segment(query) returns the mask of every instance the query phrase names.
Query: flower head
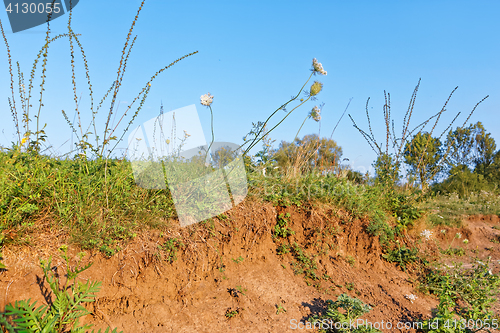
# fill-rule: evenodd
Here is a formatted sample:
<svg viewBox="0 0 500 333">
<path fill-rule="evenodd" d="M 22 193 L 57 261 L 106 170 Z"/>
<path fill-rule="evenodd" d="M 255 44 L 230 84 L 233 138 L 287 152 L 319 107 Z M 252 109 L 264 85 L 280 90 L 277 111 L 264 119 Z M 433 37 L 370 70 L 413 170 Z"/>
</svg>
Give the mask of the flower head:
<svg viewBox="0 0 500 333">
<path fill-rule="evenodd" d="M 455 237 L 459 239 L 462 237 L 461 233 L 456 233 Z"/>
<path fill-rule="evenodd" d="M 312 64 L 313 68 L 312 70 L 315 74 L 318 73 L 322 75 L 327 75 L 327 71 L 324 70 L 322 64 L 318 62 L 316 58 L 314 58 Z"/>
<path fill-rule="evenodd" d="M 206 94 L 201 96 L 200 99 L 201 104 L 205 106 L 210 106 L 212 104 L 214 96 L 209 93 Z"/>
<path fill-rule="evenodd" d="M 321 119 L 321 114 L 320 116 L 321 110 L 319 107 L 315 106 L 314 106 L 312 110 L 310 111 L 309 116 L 313 118 L 316 122 L 319 122 Z"/>
<path fill-rule="evenodd" d="M 464 244 L 468 244 L 469 242 L 469 240 L 468 239 L 464 239 L 463 242 Z"/>
<path fill-rule="evenodd" d="M 323 85 L 321 82 L 317 81 L 315 81 L 312 85 L 310 89 L 310 96 L 312 97 L 318 94 L 321 92 Z"/>
<path fill-rule="evenodd" d="M 420 235 L 427 240 L 429 240 L 430 239 L 432 235 L 432 231 L 426 229 L 422 231 Z"/>
</svg>

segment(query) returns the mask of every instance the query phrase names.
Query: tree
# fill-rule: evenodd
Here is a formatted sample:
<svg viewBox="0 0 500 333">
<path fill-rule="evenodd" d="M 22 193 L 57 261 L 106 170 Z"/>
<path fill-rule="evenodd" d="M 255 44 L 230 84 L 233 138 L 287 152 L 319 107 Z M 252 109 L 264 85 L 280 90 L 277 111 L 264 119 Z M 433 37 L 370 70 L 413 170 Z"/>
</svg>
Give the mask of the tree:
<svg viewBox="0 0 500 333">
<path fill-rule="evenodd" d="M 474 162 L 476 167 L 481 164 L 487 167 L 492 164 L 495 160 L 495 155 L 496 145 L 495 140 L 491 137 L 491 133 L 486 133 L 486 132 L 481 122 L 479 122 L 474 125 L 473 132 L 476 145 L 475 148 L 475 155 Z"/>
<path fill-rule="evenodd" d="M 443 156 L 443 153 L 441 149 L 441 141 L 437 138 L 433 138 L 428 132 L 418 132 L 412 139 L 411 141 L 406 143 L 404 154 L 406 164 L 410 167 L 409 173 L 417 178 L 423 190 L 425 189 L 430 181 L 431 181 L 440 169 L 440 162 Z"/>
<path fill-rule="evenodd" d="M 446 164 L 448 171 L 459 166 L 463 165 L 471 169 L 483 165 L 484 168 L 493 163 L 496 146 L 495 142 L 490 133 L 487 134 L 481 122 L 474 124 L 472 124 L 465 128 L 459 127 L 454 130 L 450 130 L 445 141 L 446 155 Z"/>
<path fill-rule="evenodd" d="M 500 150 L 493 155 L 492 162 L 489 164 L 485 163 L 481 163 L 476 166 L 474 173 L 484 176 L 484 177 L 492 186 L 496 186 L 500 189 Z"/>
<path fill-rule="evenodd" d="M 300 172 L 310 172 L 314 169 L 321 170 L 331 169 L 339 164 L 342 154 L 342 150 L 333 139 L 320 138 L 315 134 L 305 135 L 302 139 L 296 138 L 292 144 L 285 141 L 281 142 L 279 149 L 274 152 L 273 158 L 277 163 L 281 170 L 288 170 L 293 169 L 295 173 Z"/>
<path fill-rule="evenodd" d="M 386 185 L 395 185 L 399 181 L 401 177 L 400 172 L 400 163 L 393 155 L 385 153 L 380 153 L 373 165 L 376 174 L 375 177 L 376 182 Z"/>
</svg>

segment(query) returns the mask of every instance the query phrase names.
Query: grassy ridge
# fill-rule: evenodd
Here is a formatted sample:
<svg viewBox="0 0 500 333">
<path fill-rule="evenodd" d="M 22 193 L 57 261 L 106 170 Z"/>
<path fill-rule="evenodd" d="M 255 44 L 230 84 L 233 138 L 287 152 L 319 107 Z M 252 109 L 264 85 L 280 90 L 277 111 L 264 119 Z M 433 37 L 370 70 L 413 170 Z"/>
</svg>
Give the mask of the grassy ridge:
<svg viewBox="0 0 500 333">
<path fill-rule="evenodd" d="M 135 185 L 130 163 L 116 159 L 104 160 L 89 160 L 80 158 L 70 159 L 60 159 L 24 153 L 14 150 L 0 152 L 0 208 L 1 230 L 15 229 L 18 236 L 17 241 L 22 241 L 22 235 L 34 230 L 38 227 L 36 222 L 42 217 L 50 217 L 55 227 L 65 229 L 72 236 L 72 241 L 86 248 L 98 248 L 110 256 L 117 249 L 120 241 L 127 240 L 134 236 L 134 231 L 145 226 L 162 227 L 166 225 L 166 219 L 176 215 L 169 190 L 146 190 Z"/>
</svg>

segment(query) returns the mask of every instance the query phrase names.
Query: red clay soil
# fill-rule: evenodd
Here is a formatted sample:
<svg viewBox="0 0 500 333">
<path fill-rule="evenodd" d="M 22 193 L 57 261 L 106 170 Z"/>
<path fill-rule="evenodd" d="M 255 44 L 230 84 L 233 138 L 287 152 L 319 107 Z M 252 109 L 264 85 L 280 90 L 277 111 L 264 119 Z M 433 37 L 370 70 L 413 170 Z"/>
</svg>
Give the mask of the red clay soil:
<svg viewBox="0 0 500 333">
<path fill-rule="evenodd" d="M 436 297 L 418 292 L 417 271 L 409 266 L 406 273 L 399 267 L 384 260 L 378 238 L 370 235 L 366 230 L 368 222 L 351 218 L 348 214 L 331 207 L 275 207 L 268 203 L 248 201 L 226 213 L 229 217 L 223 220 L 214 218 L 214 222 L 194 225 L 185 228 L 173 227 L 164 235 L 157 231 L 148 231 L 138 236 L 109 260 L 96 252 L 86 252 L 83 263 L 93 262 L 92 267 L 80 275 L 82 280 L 102 281 L 102 287 L 95 302 L 88 307 L 94 312 L 81 321 L 94 324 L 94 328 L 116 327 L 125 332 L 270 332 L 314 331 L 301 328 L 311 315 L 325 311 L 325 301 L 344 293 L 360 299 L 374 308 L 363 318 L 374 324 L 406 322 L 421 321 L 429 317 L 438 304 Z M 48 231 L 32 236 L 32 243 L 37 246 L 7 247 L 3 249 L 3 262 L 9 269 L 0 273 L 0 307 L 18 300 L 31 298 L 43 302 L 48 286 L 38 265 L 39 258 L 46 259 L 52 255 L 54 269 L 64 277 L 64 264 L 56 249 L 67 241 L 66 235 Z M 422 254 L 430 258 L 436 257 L 439 248 L 464 247 L 471 256 L 473 249 L 482 259 L 490 255 L 494 261 L 494 272 L 498 272 L 500 255 L 499 230 L 492 228 L 500 225 L 499 216 L 477 216 L 468 218 L 461 229 L 442 227 L 433 230 L 433 237 L 426 241 L 421 239 L 422 223 L 409 230 L 405 238 L 405 244 L 418 247 Z M 319 283 L 293 273 L 297 261 L 290 252 L 281 256 L 276 251 L 279 244 L 296 242 L 308 255 L 319 254 L 315 259 Z M 295 233 L 286 240 L 276 240 L 271 236 L 279 214 L 287 212 L 291 214 L 288 225 Z M 159 251 L 157 246 L 172 238 L 180 239 L 183 244 L 177 253 L 177 261 L 169 262 L 164 251 Z M 79 250 L 70 245 L 70 254 L 75 258 Z M 413 302 L 404 296 L 411 294 L 418 296 Z M 406 329 L 394 329 L 383 332 L 414 331 Z M 454 238 L 457 232 L 461 233 L 462 239 Z M 468 245 L 462 242 L 467 237 Z M 278 313 L 278 305 L 283 309 Z"/>
</svg>

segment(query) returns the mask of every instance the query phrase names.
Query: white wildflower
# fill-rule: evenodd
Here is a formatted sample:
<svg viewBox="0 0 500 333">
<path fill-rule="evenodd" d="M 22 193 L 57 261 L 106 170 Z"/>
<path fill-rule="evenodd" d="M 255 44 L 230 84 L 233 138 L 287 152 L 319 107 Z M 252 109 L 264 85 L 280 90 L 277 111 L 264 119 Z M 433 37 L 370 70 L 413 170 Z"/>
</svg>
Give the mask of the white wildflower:
<svg viewBox="0 0 500 333">
<path fill-rule="evenodd" d="M 321 114 L 320 116 L 321 109 L 319 107 L 315 106 L 314 106 L 312 110 L 310 111 L 309 116 L 313 118 L 316 122 L 319 122 L 321 119 Z"/>
<path fill-rule="evenodd" d="M 209 93 L 206 94 L 201 96 L 200 99 L 201 104 L 205 106 L 210 106 L 212 104 L 214 96 Z"/>
<path fill-rule="evenodd" d="M 430 239 L 432 235 L 432 231 L 426 229 L 421 232 L 420 236 L 426 239 L 427 240 L 429 240 Z"/>
<path fill-rule="evenodd" d="M 315 59 L 314 57 L 312 67 L 313 65 L 313 71 L 314 73 L 318 73 L 322 75 L 327 75 L 327 71 L 324 70 L 322 64 L 318 62 L 316 58 Z"/>
<path fill-rule="evenodd" d="M 468 244 L 469 242 L 469 240 L 468 239 L 464 239 L 463 242 L 464 244 Z"/>
<path fill-rule="evenodd" d="M 461 233 L 457 233 L 455 237 L 459 239 L 462 237 Z"/>
<path fill-rule="evenodd" d="M 404 297 L 409 300 L 410 300 L 411 303 L 413 303 L 413 301 L 417 299 L 417 296 L 413 294 L 407 294 L 409 295 L 405 295 Z"/>
</svg>

